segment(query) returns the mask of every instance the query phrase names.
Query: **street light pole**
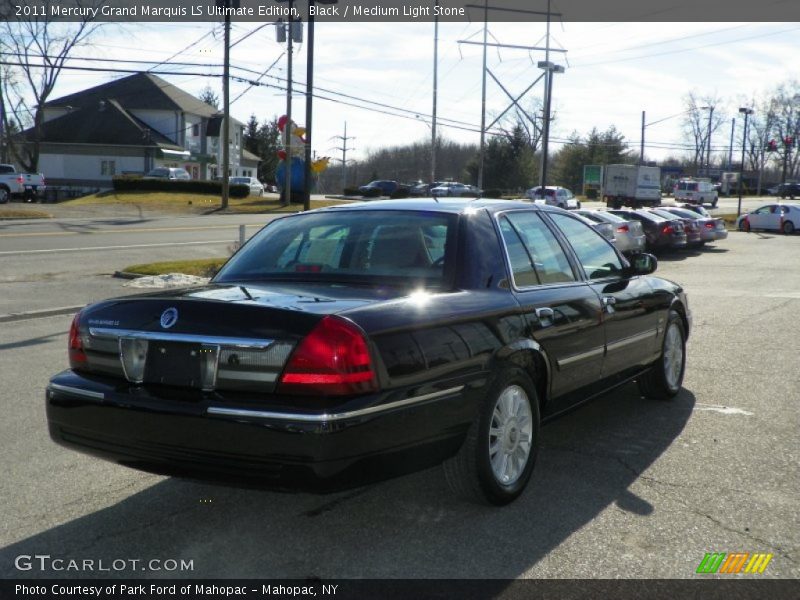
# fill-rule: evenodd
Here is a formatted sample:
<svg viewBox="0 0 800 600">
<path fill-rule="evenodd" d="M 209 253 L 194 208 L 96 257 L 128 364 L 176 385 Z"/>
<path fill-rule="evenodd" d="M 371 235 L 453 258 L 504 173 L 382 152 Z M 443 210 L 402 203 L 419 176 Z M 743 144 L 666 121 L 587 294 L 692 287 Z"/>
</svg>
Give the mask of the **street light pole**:
<svg viewBox="0 0 800 600">
<path fill-rule="evenodd" d="M 743 190 L 743 177 L 747 136 L 748 115 L 753 114 L 753 109 L 750 108 L 740 107 L 738 112 L 744 114 L 744 128 L 742 146 L 741 161 L 739 173 L 738 191 L 739 193 L 738 198 L 737 217 L 741 215 L 741 210 Z"/>
<path fill-rule="evenodd" d="M 642 111 L 641 126 L 641 134 L 640 157 L 640 165 L 644 164 L 645 135 L 645 118 L 646 114 L 644 110 Z"/>
<path fill-rule="evenodd" d="M 710 177 L 710 163 L 711 145 L 712 123 L 712 119 L 714 110 L 714 106 L 709 106 L 709 119 L 708 123 L 707 144 L 706 174 L 707 177 Z"/>
<path fill-rule="evenodd" d="M 438 36 L 439 22 L 437 13 L 434 22 L 434 40 L 433 73 L 432 111 L 431 142 L 431 165 L 430 182 L 433 183 L 436 179 L 436 146 L 437 138 L 436 134 L 437 118 L 438 71 Z M 438 7 L 438 0 L 435 0 L 435 8 Z"/>
</svg>

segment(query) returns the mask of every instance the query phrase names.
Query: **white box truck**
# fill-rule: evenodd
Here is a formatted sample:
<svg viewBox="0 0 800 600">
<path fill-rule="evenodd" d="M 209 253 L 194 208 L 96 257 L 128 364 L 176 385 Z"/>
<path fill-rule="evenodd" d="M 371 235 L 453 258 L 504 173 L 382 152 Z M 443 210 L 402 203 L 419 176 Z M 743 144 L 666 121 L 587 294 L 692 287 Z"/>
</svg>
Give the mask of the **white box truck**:
<svg viewBox="0 0 800 600">
<path fill-rule="evenodd" d="M 607 165 L 604 170 L 602 197 L 609 208 L 620 208 L 625 205 L 634 208 L 646 206 L 659 206 L 661 202 L 660 168 L 653 166 L 621 165 Z"/>
</svg>

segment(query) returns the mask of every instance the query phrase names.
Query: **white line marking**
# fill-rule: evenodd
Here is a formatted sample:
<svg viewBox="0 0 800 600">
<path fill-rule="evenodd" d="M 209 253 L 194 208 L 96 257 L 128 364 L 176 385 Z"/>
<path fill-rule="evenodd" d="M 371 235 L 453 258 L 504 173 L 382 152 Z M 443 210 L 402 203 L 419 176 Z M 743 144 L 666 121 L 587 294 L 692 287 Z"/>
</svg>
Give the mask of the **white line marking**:
<svg viewBox="0 0 800 600">
<path fill-rule="evenodd" d="M 227 240 L 218 240 L 204 241 L 184 242 L 162 243 L 113 246 L 107 246 L 72 248 L 48 249 L 21 251 L 1 251 L 0 255 L 13 255 L 34 254 L 64 252 L 88 251 L 97 250 L 107 250 L 141 248 L 179 246 L 213 244 L 233 244 L 236 240 L 229 239 Z"/>
<path fill-rule="evenodd" d="M 695 410 L 702 411 L 710 411 L 717 412 L 728 415 L 739 414 L 747 416 L 752 416 L 754 413 L 741 409 L 727 406 L 696 403 Z"/>
</svg>

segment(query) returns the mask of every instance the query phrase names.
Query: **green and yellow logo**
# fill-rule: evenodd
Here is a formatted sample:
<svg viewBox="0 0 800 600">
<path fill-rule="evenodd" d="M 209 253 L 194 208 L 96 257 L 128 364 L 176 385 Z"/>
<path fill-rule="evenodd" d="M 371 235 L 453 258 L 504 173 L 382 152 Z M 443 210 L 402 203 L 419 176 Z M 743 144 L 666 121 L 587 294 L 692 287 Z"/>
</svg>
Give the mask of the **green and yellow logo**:
<svg viewBox="0 0 800 600">
<path fill-rule="evenodd" d="M 774 554 L 738 552 L 739 553 L 706 553 L 703 559 L 697 568 L 696 573 L 709 574 L 719 573 L 724 574 L 751 573 L 763 573 L 766 569 Z"/>
</svg>

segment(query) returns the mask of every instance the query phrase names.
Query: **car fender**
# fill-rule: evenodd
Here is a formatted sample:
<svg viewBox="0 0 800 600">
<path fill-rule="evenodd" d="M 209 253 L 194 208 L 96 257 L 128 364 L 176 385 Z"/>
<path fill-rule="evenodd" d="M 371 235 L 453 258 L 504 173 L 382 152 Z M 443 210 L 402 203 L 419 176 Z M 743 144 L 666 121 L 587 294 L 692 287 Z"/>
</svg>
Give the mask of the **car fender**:
<svg viewBox="0 0 800 600">
<path fill-rule="evenodd" d="M 512 363 L 524 369 L 530 376 L 536 384 L 541 406 L 545 405 L 550 396 L 551 364 L 546 352 L 539 343 L 532 339 L 517 339 L 497 350 L 492 359 L 490 367 L 494 372 L 498 367 L 498 363 Z"/>
</svg>

